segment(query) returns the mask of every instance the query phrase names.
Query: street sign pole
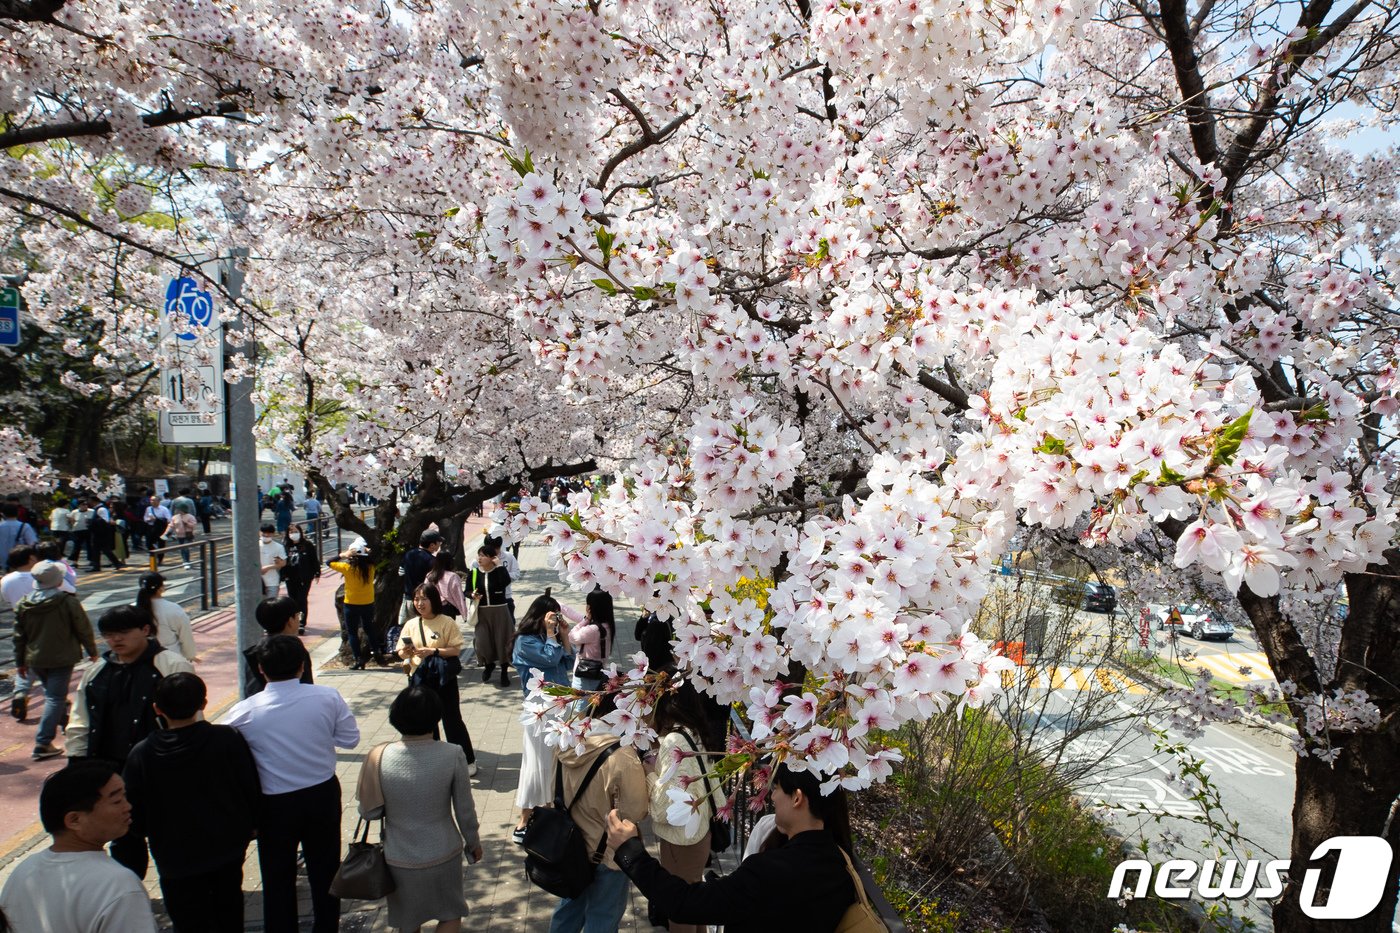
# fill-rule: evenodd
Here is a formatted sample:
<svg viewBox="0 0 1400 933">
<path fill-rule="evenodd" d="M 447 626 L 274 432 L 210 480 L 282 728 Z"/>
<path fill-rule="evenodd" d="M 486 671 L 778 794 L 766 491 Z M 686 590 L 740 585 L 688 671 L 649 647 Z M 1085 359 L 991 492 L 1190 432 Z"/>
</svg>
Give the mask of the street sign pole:
<svg viewBox="0 0 1400 933">
<path fill-rule="evenodd" d="M 0 291 L 0 346 L 14 347 L 19 345 L 21 336 L 20 325 L 21 302 L 19 290 L 14 287 L 2 287 Z"/>
<path fill-rule="evenodd" d="M 251 374 L 229 386 L 227 411 L 230 455 L 232 515 L 233 520 L 234 584 L 240 697 L 246 697 L 249 685 L 247 651 L 259 642 L 261 632 L 255 620 L 256 606 L 263 598 L 258 533 L 259 511 L 256 448 L 254 437 L 255 407 L 252 398 L 256 380 Z M 240 265 L 249 257 L 247 248 L 234 248 L 226 260 L 225 285 L 235 311 L 242 296 L 244 274 Z M 242 204 L 235 198 L 230 208 L 237 226 L 242 220 Z M 236 170 L 237 160 L 230 144 L 225 151 L 226 166 Z M 243 348 L 251 364 L 256 362 L 256 343 L 251 341 Z M 235 329 L 244 333 L 244 322 L 240 311 Z"/>
</svg>

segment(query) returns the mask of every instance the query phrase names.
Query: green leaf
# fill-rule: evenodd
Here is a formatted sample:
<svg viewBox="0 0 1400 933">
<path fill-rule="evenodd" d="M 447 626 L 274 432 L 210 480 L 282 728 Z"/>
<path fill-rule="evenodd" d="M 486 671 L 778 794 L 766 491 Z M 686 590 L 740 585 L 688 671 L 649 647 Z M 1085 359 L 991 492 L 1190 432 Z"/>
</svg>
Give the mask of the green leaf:
<svg viewBox="0 0 1400 933">
<path fill-rule="evenodd" d="M 447 209 L 444 213 L 444 218 L 450 218 L 454 216 L 460 212 L 460 207 L 454 207 Z"/>
<path fill-rule="evenodd" d="M 658 292 L 653 288 L 645 286 L 635 286 L 633 289 L 633 297 L 640 301 L 652 300 L 658 297 Z"/>
<path fill-rule="evenodd" d="M 1067 451 L 1066 446 L 1064 441 L 1052 435 L 1047 435 L 1041 444 L 1033 449 L 1037 452 L 1059 455 L 1065 455 Z"/>
<path fill-rule="evenodd" d="M 1210 468 L 1213 469 L 1219 465 L 1231 465 L 1247 432 L 1253 412 L 1252 408 L 1218 432 L 1210 457 Z"/>
<path fill-rule="evenodd" d="M 1160 475 L 1157 484 L 1163 486 L 1179 484 L 1185 481 L 1185 475 L 1172 469 L 1163 461 L 1161 465 Z"/>
<path fill-rule="evenodd" d="M 1311 406 L 1303 409 L 1298 413 L 1298 421 L 1304 424 L 1311 422 L 1324 422 L 1330 420 L 1330 415 L 1325 403 L 1319 402 Z"/>
<path fill-rule="evenodd" d="M 535 171 L 535 168 L 528 147 L 523 151 L 523 158 L 518 158 L 506 153 L 506 158 L 511 166 L 522 178 Z"/>
<path fill-rule="evenodd" d="M 609 296 L 615 296 L 617 293 L 617 288 L 615 284 L 611 279 L 605 278 L 597 278 L 590 281 Z"/>
</svg>

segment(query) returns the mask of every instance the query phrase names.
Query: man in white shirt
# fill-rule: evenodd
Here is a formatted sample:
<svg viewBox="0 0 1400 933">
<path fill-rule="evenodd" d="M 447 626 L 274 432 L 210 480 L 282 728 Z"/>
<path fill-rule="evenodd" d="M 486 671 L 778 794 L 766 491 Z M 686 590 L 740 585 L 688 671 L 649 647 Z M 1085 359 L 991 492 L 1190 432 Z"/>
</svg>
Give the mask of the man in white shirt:
<svg viewBox="0 0 1400 933">
<path fill-rule="evenodd" d="M 252 751 L 262 785 L 262 811 L 258 838 L 259 862 L 263 885 L 263 916 L 267 933 L 294 933 L 298 929 L 296 852 L 299 844 L 305 859 L 312 900 L 315 933 L 329 933 L 338 929 L 340 902 L 328 890 L 340 863 L 341 792 L 336 773 L 336 748 L 352 749 L 359 743 L 359 729 L 345 701 L 334 688 L 299 682 L 306 652 L 295 636 L 280 635 L 267 639 L 260 654 L 260 666 L 268 683 L 263 691 L 236 704 L 223 721 L 241 732 Z"/>
<path fill-rule="evenodd" d="M 143 515 L 143 520 L 146 530 L 146 544 L 147 550 L 154 550 L 162 546 L 161 538 L 168 526 L 172 516 L 168 508 L 162 504 L 160 498 L 156 496 L 151 496 Z M 162 555 L 157 555 L 157 565 L 161 564 Z"/>
<path fill-rule="evenodd" d="M 9 572 L 0 580 L 0 596 L 14 609 L 22 598 L 35 589 L 35 585 L 31 571 L 38 562 L 38 554 L 34 547 L 21 545 L 10 550 L 7 560 L 7 568 Z"/>
<path fill-rule="evenodd" d="M 260 570 L 265 598 L 275 598 L 278 594 L 280 582 L 280 571 L 286 564 L 287 555 L 284 545 L 276 539 L 276 526 L 272 523 L 263 523 L 260 527 Z"/>
<path fill-rule="evenodd" d="M 45 779 L 39 799 L 40 818 L 45 830 L 53 835 L 53 846 L 30 854 L 13 872 L 0 892 L 0 906 L 12 929 L 19 931 L 64 931 L 68 933 L 156 933 L 156 926 L 146 891 L 134 873 L 109 858 L 103 851 L 106 844 L 125 835 L 131 824 L 131 805 L 126 801 L 122 779 L 110 763 L 96 760 L 75 762 Z"/>
</svg>

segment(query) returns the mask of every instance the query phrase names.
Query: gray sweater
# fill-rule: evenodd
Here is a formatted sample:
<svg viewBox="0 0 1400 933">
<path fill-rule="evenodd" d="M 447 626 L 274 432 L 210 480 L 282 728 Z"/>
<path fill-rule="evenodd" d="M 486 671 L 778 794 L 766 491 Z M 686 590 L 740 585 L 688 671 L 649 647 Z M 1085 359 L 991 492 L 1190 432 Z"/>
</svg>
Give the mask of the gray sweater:
<svg viewBox="0 0 1400 933">
<path fill-rule="evenodd" d="M 465 848 L 469 850 L 479 845 L 478 820 L 474 807 L 466 758 L 461 746 L 433 740 L 429 735 L 405 738 L 386 747 L 381 760 L 381 780 L 385 803 L 384 843 L 386 863 L 403 868 L 423 868 L 435 866 L 459 856 Z"/>
</svg>

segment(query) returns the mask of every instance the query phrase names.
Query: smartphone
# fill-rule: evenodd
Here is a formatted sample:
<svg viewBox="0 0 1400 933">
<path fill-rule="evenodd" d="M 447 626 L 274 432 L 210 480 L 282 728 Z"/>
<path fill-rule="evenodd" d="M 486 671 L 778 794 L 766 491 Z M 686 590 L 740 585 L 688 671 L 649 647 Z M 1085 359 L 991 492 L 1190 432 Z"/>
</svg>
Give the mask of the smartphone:
<svg viewBox="0 0 1400 933">
<path fill-rule="evenodd" d="M 404 637 L 403 640 L 404 646 L 410 649 L 414 647 L 414 643 L 412 637 Z"/>
</svg>

